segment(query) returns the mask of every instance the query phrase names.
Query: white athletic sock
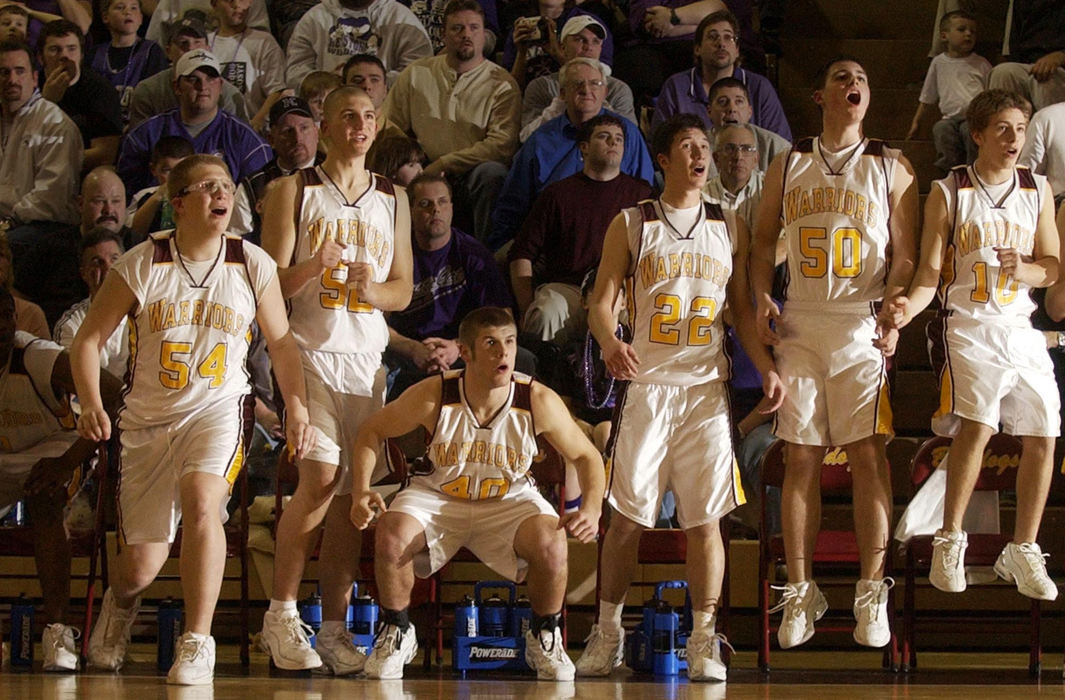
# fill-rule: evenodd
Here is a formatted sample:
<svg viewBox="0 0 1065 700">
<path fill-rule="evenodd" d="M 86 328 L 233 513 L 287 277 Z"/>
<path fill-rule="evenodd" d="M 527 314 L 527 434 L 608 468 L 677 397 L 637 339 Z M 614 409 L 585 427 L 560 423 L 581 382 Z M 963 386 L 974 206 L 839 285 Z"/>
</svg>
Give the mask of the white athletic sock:
<svg viewBox="0 0 1065 700">
<path fill-rule="evenodd" d="M 622 628 L 621 623 L 623 608 L 623 604 L 614 604 L 602 599 L 599 606 L 599 615 L 598 624 L 601 629 L 606 632 L 620 632 Z"/>
<path fill-rule="evenodd" d="M 319 635 L 328 637 L 341 636 L 346 632 L 346 626 L 345 621 L 338 621 L 331 620 L 327 621 L 323 621 L 320 628 Z"/>
<path fill-rule="evenodd" d="M 270 599 L 269 612 L 279 613 L 284 612 L 297 612 L 297 604 L 295 600 L 289 600 L 283 601 L 272 599 Z"/>
<path fill-rule="evenodd" d="M 715 632 L 716 614 L 712 612 L 700 611 L 693 611 L 693 632 L 705 631 L 711 637 Z"/>
<path fill-rule="evenodd" d="M 190 632 L 185 633 L 194 640 L 200 642 L 204 641 L 210 637 L 210 634 L 202 634 Z"/>
</svg>

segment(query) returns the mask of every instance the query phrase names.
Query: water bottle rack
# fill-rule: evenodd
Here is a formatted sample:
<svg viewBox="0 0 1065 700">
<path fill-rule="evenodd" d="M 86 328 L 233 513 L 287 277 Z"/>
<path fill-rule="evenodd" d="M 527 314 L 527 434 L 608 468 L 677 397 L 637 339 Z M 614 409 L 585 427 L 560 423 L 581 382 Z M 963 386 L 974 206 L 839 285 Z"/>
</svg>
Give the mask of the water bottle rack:
<svg viewBox="0 0 1065 700">
<path fill-rule="evenodd" d="M 530 671 L 525 659 L 525 634 L 531 623 L 531 608 L 526 600 L 517 600 L 515 585 L 508 581 L 482 581 L 475 585 L 473 598 L 467 596 L 456 605 L 454 642 L 453 647 L 453 669 L 464 674 L 471 670 L 503 670 Z M 491 589 L 506 589 L 510 595 L 506 601 L 496 595 L 484 600 L 482 592 Z"/>
<path fill-rule="evenodd" d="M 674 580 L 659 583 L 655 587 L 654 597 L 645 603 L 642 622 L 627 635 L 624 648 L 626 664 L 636 673 L 649 673 L 659 676 L 675 676 L 687 670 L 686 644 L 692 628 L 691 598 L 687 582 Z M 675 610 L 662 598 L 665 589 L 683 589 L 685 593 L 684 605 Z"/>
</svg>

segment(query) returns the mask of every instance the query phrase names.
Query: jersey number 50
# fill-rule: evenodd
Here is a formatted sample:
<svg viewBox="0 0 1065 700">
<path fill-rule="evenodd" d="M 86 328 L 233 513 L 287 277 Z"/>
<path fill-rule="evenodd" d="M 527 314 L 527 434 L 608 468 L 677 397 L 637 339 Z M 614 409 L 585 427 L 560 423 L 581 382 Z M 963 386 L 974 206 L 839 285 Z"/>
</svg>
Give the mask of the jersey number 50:
<svg viewBox="0 0 1065 700">
<path fill-rule="evenodd" d="M 862 264 L 862 235 L 859 229 L 851 227 L 841 227 L 833 230 L 831 235 L 832 257 L 832 270 L 835 276 L 841 278 L 855 278 L 861 274 Z M 800 251 L 804 259 L 800 261 L 800 270 L 805 278 L 824 278 L 828 271 L 828 251 L 820 243 L 828 238 L 827 229 L 820 227 L 799 227 Z"/>
<path fill-rule="evenodd" d="M 649 341 L 656 343 L 674 345 L 679 345 L 681 340 L 681 330 L 676 327 L 681 318 L 683 303 L 678 295 L 660 293 L 655 296 L 654 303 L 657 312 L 650 319 Z M 717 313 L 717 302 L 714 298 L 701 296 L 693 298 L 689 306 L 690 317 L 687 322 L 687 345 L 692 346 L 706 345 L 710 342 L 712 325 Z"/>
</svg>

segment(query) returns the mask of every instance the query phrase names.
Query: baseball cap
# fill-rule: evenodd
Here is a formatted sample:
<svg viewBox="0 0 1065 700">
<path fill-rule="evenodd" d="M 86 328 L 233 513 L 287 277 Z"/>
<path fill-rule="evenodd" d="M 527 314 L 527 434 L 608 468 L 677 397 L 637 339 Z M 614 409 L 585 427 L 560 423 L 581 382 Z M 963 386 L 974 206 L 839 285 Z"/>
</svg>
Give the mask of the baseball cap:
<svg viewBox="0 0 1065 700">
<path fill-rule="evenodd" d="M 560 40 L 563 40 L 569 36 L 577 34 L 587 27 L 598 39 L 605 39 L 606 35 L 605 27 L 592 15 L 579 15 L 572 16 L 564 25 L 560 35 Z"/>
<path fill-rule="evenodd" d="M 201 11 L 195 10 L 188 10 L 182 18 L 174 21 L 169 24 L 169 41 L 173 41 L 177 37 L 183 35 L 187 35 L 203 39 L 207 39 L 206 17 Z"/>
<path fill-rule="evenodd" d="M 174 74 L 176 78 L 187 76 L 198 70 L 205 70 L 209 69 L 214 72 L 214 76 L 221 76 L 221 70 L 220 65 L 217 59 L 211 52 L 204 49 L 194 49 L 187 52 L 180 57 L 175 65 Z"/>
<path fill-rule="evenodd" d="M 269 122 L 271 126 L 275 124 L 287 114 L 294 114 L 313 119 L 312 113 L 308 104 L 304 99 L 294 96 L 286 96 L 277 101 L 272 107 L 269 113 Z"/>
</svg>

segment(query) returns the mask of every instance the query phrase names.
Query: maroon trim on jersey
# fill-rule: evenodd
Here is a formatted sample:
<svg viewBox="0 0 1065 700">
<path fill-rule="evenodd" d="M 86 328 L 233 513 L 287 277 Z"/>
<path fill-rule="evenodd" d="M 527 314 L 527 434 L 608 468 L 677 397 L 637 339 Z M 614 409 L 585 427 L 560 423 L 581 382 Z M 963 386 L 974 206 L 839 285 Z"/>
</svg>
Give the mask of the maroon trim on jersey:
<svg viewBox="0 0 1065 700">
<path fill-rule="evenodd" d="M 524 383 L 514 381 L 512 376 L 512 382 L 514 386 L 514 390 L 512 408 L 522 409 L 530 412 L 532 411 L 531 394 L 531 383 Z"/>
<path fill-rule="evenodd" d="M 884 157 L 884 149 L 888 147 L 888 144 L 882 140 L 869 138 L 863 151 L 863 155 L 866 155 L 878 157 Z"/>
<path fill-rule="evenodd" d="M 225 252 L 224 263 L 246 264 L 246 261 L 243 244 L 243 239 L 239 238 L 225 238 Z"/>
<path fill-rule="evenodd" d="M 814 137 L 805 137 L 796 142 L 791 150 L 794 153 L 798 153 L 813 154 Z"/>
<path fill-rule="evenodd" d="M 1018 178 L 1018 182 L 1021 189 L 1033 190 L 1037 190 L 1038 187 L 1034 176 L 1028 168 L 1024 167 L 1017 167 L 1016 170 Z"/>
<path fill-rule="evenodd" d="M 174 260 L 170 247 L 170 239 L 175 234 L 171 233 L 170 235 L 162 238 L 153 238 L 153 252 L 152 263 L 172 263 Z"/>
<path fill-rule="evenodd" d="M 704 202 L 705 208 L 705 219 L 712 221 L 725 222 L 724 216 L 722 208 L 718 203 Z"/>
<path fill-rule="evenodd" d="M 457 405 L 462 403 L 459 381 L 462 374 L 450 377 L 443 377 L 441 392 L 441 406 Z"/>
<path fill-rule="evenodd" d="M 618 385 L 618 389 L 611 422 L 614 427 L 609 436 L 605 451 L 610 466 L 608 478 L 604 494 L 604 499 L 608 498 L 611 491 L 613 479 L 616 472 L 616 467 L 614 459 L 617 441 L 623 418 L 623 411 L 626 401 L 627 391 L 630 385 L 630 381 L 621 381 Z"/>
<path fill-rule="evenodd" d="M 374 172 L 375 190 L 390 196 L 395 196 L 395 189 L 394 185 L 390 179 Z"/>
<path fill-rule="evenodd" d="M 971 189 L 974 185 L 969 172 L 967 165 L 960 165 L 950 169 L 954 179 L 956 189 Z"/>
<path fill-rule="evenodd" d="M 645 200 L 638 203 L 638 206 L 644 223 L 659 220 L 658 214 L 654 206 L 653 200 Z"/>
</svg>

